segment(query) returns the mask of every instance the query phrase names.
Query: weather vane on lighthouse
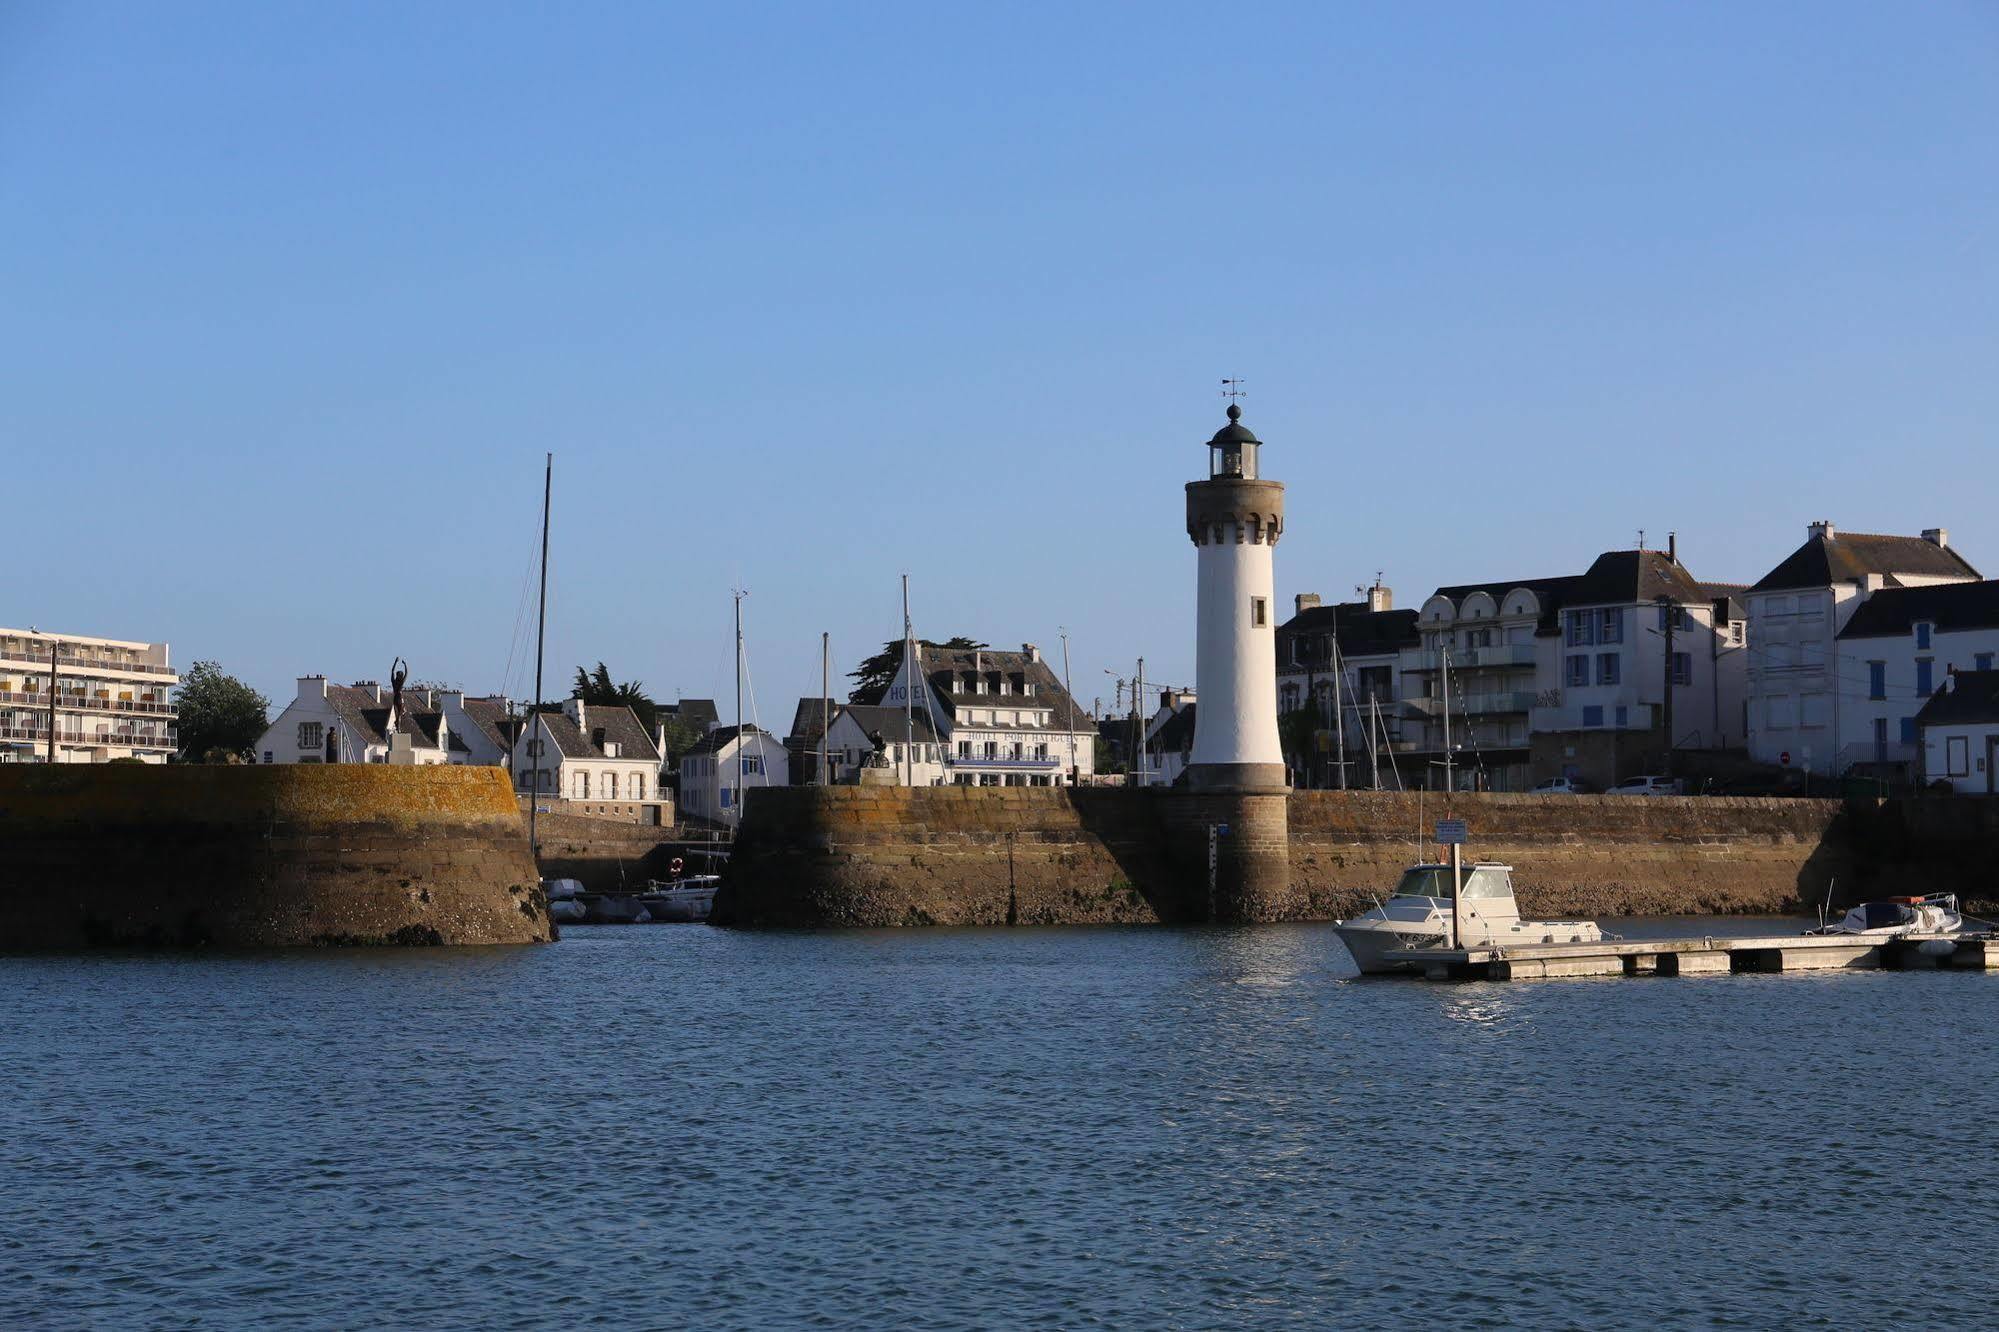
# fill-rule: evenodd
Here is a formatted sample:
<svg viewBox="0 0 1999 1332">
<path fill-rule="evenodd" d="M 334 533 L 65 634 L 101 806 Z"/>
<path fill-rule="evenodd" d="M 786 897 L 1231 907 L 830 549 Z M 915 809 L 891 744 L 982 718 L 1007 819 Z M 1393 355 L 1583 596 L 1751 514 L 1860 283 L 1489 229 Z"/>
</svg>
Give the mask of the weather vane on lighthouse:
<svg viewBox="0 0 1999 1332">
<path fill-rule="evenodd" d="M 1222 388 L 1221 396 L 1228 399 L 1236 400 L 1246 397 L 1246 391 L 1241 387 L 1246 381 L 1239 377 L 1221 379 Z"/>
</svg>

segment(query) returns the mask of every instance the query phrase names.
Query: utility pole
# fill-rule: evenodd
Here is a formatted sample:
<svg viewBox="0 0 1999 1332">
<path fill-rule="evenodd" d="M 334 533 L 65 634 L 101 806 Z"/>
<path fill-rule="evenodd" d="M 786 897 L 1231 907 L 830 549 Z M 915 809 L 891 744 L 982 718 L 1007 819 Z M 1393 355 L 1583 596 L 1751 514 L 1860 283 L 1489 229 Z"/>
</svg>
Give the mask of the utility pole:
<svg viewBox="0 0 1999 1332">
<path fill-rule="evenodd" d="M 1674 774 L 1673 741 L 1673 719 L 1674 685 L 1673 677 L 1675 621 L 1677 608 L 1666 595 L 1658 598 L 1662 623 L 1662 634 L 1664 646 L 1663 707 L 1662 719 L 1664 746 L 1662 774 L 1670 779 Z"/>
<path fill-rule="evenodd" d="M 1133 784 L 1141 787 L 1145 785 L 1146 775 L 1146 760 L 1143 711 L 1142 706 L 1144 695 L 1143 656 L 1137 658 L 1136 673 L 1132 683 L 1133 751 L 1135 780 Z"/>
</svg>

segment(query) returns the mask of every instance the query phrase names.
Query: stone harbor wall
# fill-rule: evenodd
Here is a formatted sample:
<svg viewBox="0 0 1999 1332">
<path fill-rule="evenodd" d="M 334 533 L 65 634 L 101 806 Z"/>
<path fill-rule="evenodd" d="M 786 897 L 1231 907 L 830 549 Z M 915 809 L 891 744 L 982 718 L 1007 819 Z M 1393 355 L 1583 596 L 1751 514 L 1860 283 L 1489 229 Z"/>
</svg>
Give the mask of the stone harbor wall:
<svg viewBox="0 0 1999 1332">
<path fill-rule="evenodd" d="M 1238 805 L 1232 813 L 1195 807 L 1183 793 L 1110 789 L 802 787 L 751 791 L 742 833 L 717 908 L 718 923 L 752 926 L 868 926 L 922 924 L 1103 924 L 1208 920 L 1206 826 L 1227 818 L 1240 851 L 1270 834 L 1273 810 Z M 1966 886 L 1977 878 L 1978 825 L 1961 812 L 1922 813 L 1916 822 L 1850 822 L 1838 801 L 1476 795 L 1454 797 L 1448 813 L 1471 824 L 1471 857 L 1511 862 L 1524 911 L 1546 915 L 1706 914 L 1785 911 L 1818 901 L 1836 878 L 1841 901 L 1905 878 L 1885 869 L 1901 853 L 1888 846 L 1871 858 L 1853 839 L 1911 827 L 1910 837 L 1937 837 L 1962 825 L 1958 851 L 1937 861 Z M 1235 918 L 1314 920 L 1349 916 L 1389 890 L 1409 863 L 1436 854 L 1430 829 L 1446 812 L 1439 797 L 1398 793 L 1299 792 L 1265 800 L 1288 815 L 1288 885 L 1258 885 L 1255 903 Z"/>
<path fill-rule="evenodd" d="M 1432 829 L 1441 817 L 1463 818 L 1470 826 L 1466 858 L 1509 863 L 1523 914 L 1546 917 L 1783 912 L 1820 899 L 1834 877 L 1859 887 L 1840 801 L 1760 798 L 1482 795 L 1453 797 L 1448 807 L 1437 793 L 1297 792 L 1290 797 L 1293 884 L 1307 918 L 1338 918 L 1364 910 L 1413 863 L 1438 856 Z"/>
<path fill-rule="evenodd" d="M 493 944 L 549 941 L 554 938 L 518 808 L 501 769 L 480 767 L 359 765 L 172 766 L 0 765 L 0 951 L 116 946 L 241 947 L 345 944 Z"/>
</svg>

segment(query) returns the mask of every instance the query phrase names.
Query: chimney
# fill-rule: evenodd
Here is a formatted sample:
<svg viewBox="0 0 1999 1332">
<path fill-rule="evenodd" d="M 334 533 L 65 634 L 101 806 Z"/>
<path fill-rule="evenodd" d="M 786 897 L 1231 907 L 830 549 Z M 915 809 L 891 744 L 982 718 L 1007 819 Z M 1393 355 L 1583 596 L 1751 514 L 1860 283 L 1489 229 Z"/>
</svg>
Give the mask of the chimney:
<svg viewBox="0 0 1999 1332">
<path fill-rule="evenodd" d="M 1931 529 L 1924 529 L 1921 534 L 1924 540 L 1940 548 L 1948 549 L 1948 529 L 1939 527 Z"/>
<path fill-rule="evenodd" d="M 1836 539 L 1836 529 L 1830 520 L 1821 520 L 1808 525 L 1808 539 L 1824 539 L 1829 541 Z"/>
<path fill-rule="evenodd" d="M 1377 581 L 1368 591 L 1368 607 L 1371 612 L 1383 612 L 1393 609 L 1392 589 Z"/>
<path fill-rule="evenodd" d="M 588 727 L 586 704 L 579 698 L 573 697 L 564 701 L 562 708 L 563 712 L 572 720 L 580 731 L 587 731 Z"/>
<path fill-rule="evenodd" d="M 1667 547 L 1668 560 L 1677 564 L 1677 549 L 1676 532 L 1669 531 Z"/>
<path fill-rule="evenodd" d="M 326 676 L 311 675 L 297 678 L 297 695 L 300 700 L 311 698 L 325 699 L 328 695 L 328 684 Z"/>
<path fill-rule="evenodd" d="M 1025 642 L 1022 646 L 1022 653 L 1033 663 L 1039 663 L 1041 659 L 1038 648 L 1035 644 Z"/>
<path fill-rule="evenodd" d="M 1314 593 L 1302 593 L 1295 596 L 1295 613 L 1302 614 L 1305 610 L 1320 607 L 1322 603 L 1321 595 Z"/>
</svg>

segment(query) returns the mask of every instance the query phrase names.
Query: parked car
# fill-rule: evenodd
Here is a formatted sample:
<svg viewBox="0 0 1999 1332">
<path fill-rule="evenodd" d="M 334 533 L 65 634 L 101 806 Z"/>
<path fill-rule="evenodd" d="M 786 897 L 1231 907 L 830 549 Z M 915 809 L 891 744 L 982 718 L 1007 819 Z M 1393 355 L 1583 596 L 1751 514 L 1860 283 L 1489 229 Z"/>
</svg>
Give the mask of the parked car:
<svg viewBox="0 0 1999 1332">
<path fill-rule="evenodd" d="M 1584 794 L 1586 789 L 1581 780 L 1565 777 L 1557 777 L 1542 781 L 1532 788 L 1532 793 L 1547 795 L 1560 794 L 1575 795 Z"/>
<path fill-rule="evenodd" d="M 1628 778 L 1607 789 L 1606 794 L 1613 795 L 1665 796 L 1682 794 L 1682 785 L 1678 779 L 1656 775 L 1644 775 Z"/>
</svg>

